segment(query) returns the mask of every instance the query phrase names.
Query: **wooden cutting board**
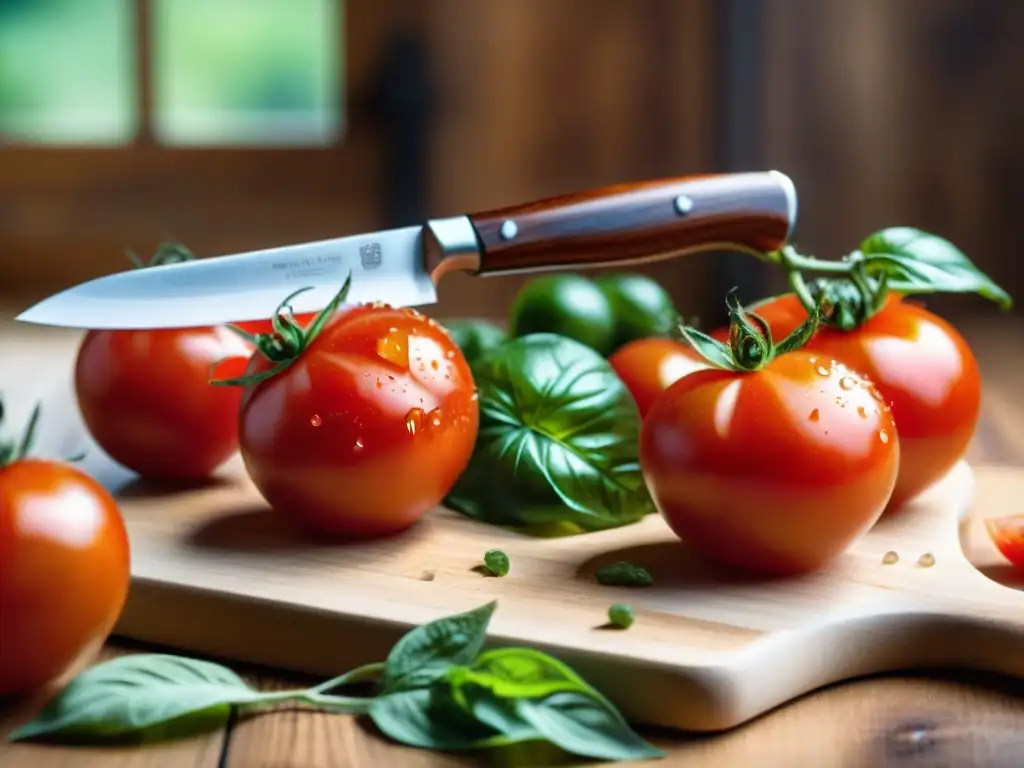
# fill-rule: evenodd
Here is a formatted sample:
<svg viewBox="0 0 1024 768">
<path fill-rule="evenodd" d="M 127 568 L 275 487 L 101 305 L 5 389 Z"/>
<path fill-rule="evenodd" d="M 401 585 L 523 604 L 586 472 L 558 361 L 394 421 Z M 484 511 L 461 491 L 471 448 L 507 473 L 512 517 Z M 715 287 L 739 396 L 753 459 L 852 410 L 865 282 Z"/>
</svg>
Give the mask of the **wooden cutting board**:
<svg viewBox="0 0 1024 768">
<path fill-rule="evenodd" d="M 86 446 L 91 456 L 83 465 L 117 494 L 131 535 L 133 583 L 117 634 L 178 649 L 326 676 L 384 657 L 397 638 L 415 624 L 498 600 L 490 632 L 494 644 L 527 644 L 561 657 L 612 698 L 632 720 L 693 730 L 725 730 L 825 684 L 885 670 L 943 666 L 976 667 L 1024 677 L 1024 593 L 992 580 L 1000 561 L 986 537 L 980 519 L 1016 511 L 999 506 L 1024 494 L 1024 476 L 990 469 L 975 473 L 964 463 L 897 517 L 883 520 L 825 572 L 798 578 L 765 580 L 740 577 L 705 565 L 671 534 L 657 515 L 622 529 L 560 539 L 533 539 L 480 524 L 440 508 L 402 536 L 366 545 L 327 545 L 304 539 L 262 501 L 236 459 L 204 487 L 163 488 L 138 480 L 112 463 L 85 437 L 70 392 L 70 367 L 78 334 L 47 329 L 5 336 L 5 353 L 24 362 L 0 372 L 0 384 L 15 424 L 26 417 L 32 397 L 45 399 L 41 451 L 62 456 Z M 628 589 L 599 586 L 592 575 L 599 566 L 622 558 L 646 567 L 655 578 L 653 588 Z M 490 547 L 508 551 L 513 567 L 505 578 L 484 577 L 474 570 Z M 637 621 L 626 631 L 602 628 L 611 602 L 632 603 Z M 883 563 L 887 551 L 897 552 L 898 563 Z M 935 560 L 928 568 L 918 562 L 925 553 Z M 962 539 L 976 565 L 965 557 Z M 40 393 L 39 382 L 53 383 Z"/>
</svg>

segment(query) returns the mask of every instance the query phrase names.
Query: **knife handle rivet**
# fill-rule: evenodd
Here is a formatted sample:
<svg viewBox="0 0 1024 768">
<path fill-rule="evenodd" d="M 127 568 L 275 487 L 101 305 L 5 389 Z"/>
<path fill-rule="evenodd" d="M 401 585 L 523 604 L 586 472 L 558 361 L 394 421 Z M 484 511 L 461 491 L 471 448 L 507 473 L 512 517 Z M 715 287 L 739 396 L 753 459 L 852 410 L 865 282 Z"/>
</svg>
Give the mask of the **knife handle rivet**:
<svg viewBox="0 0 1024 768">
<path fill-rule="evenodd" d="M 692 211 L 694 204 L 692 199 L 685 195 L 678 195 L 674 200 L 673 204 L 676 213 L 682 216 L 686 215 Z"/>
<path fill-rule="evenodd" d="M 500 231 L 500 235 L 502 239 L 507 241 L 515 238 L 518 233 L 518 227 L 513 220 L 505 220 L 501 226 Z"/>
</svg>

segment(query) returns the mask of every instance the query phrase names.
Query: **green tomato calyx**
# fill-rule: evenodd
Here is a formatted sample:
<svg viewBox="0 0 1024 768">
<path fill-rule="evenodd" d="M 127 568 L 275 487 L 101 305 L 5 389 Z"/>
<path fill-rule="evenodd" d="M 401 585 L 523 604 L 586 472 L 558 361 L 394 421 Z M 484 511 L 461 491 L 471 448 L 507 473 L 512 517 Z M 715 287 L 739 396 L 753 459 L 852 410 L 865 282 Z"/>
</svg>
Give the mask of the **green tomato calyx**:
<svg viewBox="0 0 1024 768">
<path fill-rule="evenodd" d="M 244 386 L 268 379 L 283 371 L 296 361 L 318 336 L 346 298 L 351 286 L 352 276 L 350 272 L 338 293 L 316 316 L 306 329 L 296 321 L 294 310 L 290 303 L 293 298 L 312 287 L 302 288 L 287 296 L 277 308 L 271 320 L 272 332 L 264 334 L 252 334 L 231 324 L 226 327 L 252 343 L 260 354 L 275 365 L 266 371 L 225 379 L 209 379 L 210 385 L 227 386 Z M 211 372 L 223 361 L 219 360 L 212 365 Z"/>
<path fill-rule="evenodd" d="M 752 372 L 762 369 L 779 356 L 801 348 L 808 342 L 820 326 L 822 316 L 827 314 L 832 308 L 831 300 L 823 296 L 803 324 L 779 342 L 774 341 L 769 323 L 758 314 L 745 310 L 736 296 L 736 288 L 727 295 L 726 303 L 730 320 L 729 343 L 724 343 L 692 327 L 680 326 L 679 332 L 683 339 L 715 367 L 737 372 Z"/>
<path fill-rule="evenodd" d="M 191 251 L 182 244 L 168 241 L 160 243 L 148 262 L 142 261 L 135 252 L 130 249 L 125 249 L 125 254 L 132 262 L 136 269 L 188 262 L 195 258 Z"/>
</svg>

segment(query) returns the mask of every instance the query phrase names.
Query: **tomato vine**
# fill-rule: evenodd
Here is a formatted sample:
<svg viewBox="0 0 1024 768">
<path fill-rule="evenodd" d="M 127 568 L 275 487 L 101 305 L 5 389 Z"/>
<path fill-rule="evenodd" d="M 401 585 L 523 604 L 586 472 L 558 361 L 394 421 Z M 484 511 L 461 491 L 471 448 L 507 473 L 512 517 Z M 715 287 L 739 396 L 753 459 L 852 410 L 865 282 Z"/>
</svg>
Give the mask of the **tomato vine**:
<svg viewBox="0 0 1024 768">
<path fill-rule="evenodd" d="M 891 291 L 904 295 L 934 293 L 975 293 L 997 304 L 1006 311 L 1012 308 L 1012 298 L 989 277 L 974 265 L 962 251 L 945 239 L 912 227 L 891 227 L 874 233 L 863 240 L 859 246 L 838 260 L 826 260 L 803 254 L 790 245 L 762 255 L 763 260 L 785 271 L 791 289 L 810 314 L 823 298 L 829 300 L 832 309 L 821 318 L 825 323 L 842 330 L 852 330 L 862 325 L 884 306 L 887 293 Z M 819 277 L 809 279 L 813 273 Z"/>
</svg>

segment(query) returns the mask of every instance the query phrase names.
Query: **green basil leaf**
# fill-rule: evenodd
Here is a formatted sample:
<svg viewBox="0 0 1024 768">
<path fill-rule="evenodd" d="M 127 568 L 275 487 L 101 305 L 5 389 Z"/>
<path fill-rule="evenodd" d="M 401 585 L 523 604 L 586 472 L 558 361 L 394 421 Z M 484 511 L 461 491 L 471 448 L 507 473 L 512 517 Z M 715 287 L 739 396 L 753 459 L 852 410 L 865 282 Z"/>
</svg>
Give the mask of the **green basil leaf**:
<svg viewBox="0 0 1024 768">
<path fill-rule="evenodd" d="M 509 647 L 484 651 L 467 668 L 453 668 L 448 678 L 457 689 L 459 682 L 487 687 L 501 698 L 533 698 L 544 697 L 560 691 L 575 690 L 589 690 L 589 685 L 571 668 L 559 660 L 542 652 L 530 648 Z"/>
<path fill-rule="evenodd" d="M 513 743 L 506 735 L 475 718 L 464 710 L 452 704 L 444 688 L 421 688 L 387 694 L 375 699 L 370 706 L 369 715 L 376 726 L 391 739 L 410 746 L 436 750 L 462 750 L 488 748 Z M 531 737 L 536 738 L 535 732 L 531 730 Z"/>
<path fill-rule="evenodd" d="M 163 654 L 139 654 L 120 657 L 88 668 L 68 684 L 33 720 L 15 731 L 10 738 L 15 741 L 54 735 L 72 739 L 105 739 L 132 736 L 165 737 L 160 731 L 173 731 L 178 735 L 221 726 L 229 717 L 232 706 L 260 702 L 266 695 L 251 688 L 231 670 L 210 662 Z"/>
<path fill-rule="evenodd" d="M 525 648 L 501 648 L 484 652 L 469 666 L 451 668 L 445 679 L 450 686 L 452 701 L 477 720 L 514 739 L 525 740 L 533 733 L 574 754 L 605 759 L 644 759 L 662 754 L 636 734 L 611 702 L 563 662 L 539 651 Z"/>
<path fill-rule="evenodd" d="M 950 242 L 938 236 L 910 227 L 892 227 L 875 233 L 864 240 L 859 249 L 873 264 L 881 264 L 888 275 L 888 288 L 904 294 L 937 292 L 958 293 L 975 293 L 995 302 L 1005 309 L 1012 308 L 1012 299 L 1007 293 L 970 261 L 966 255 Z"/>
<path fill-rule="evenodd" d="M 491 349 L 503 343 L 507 338 L 507 333 L 491 321 L 480 319 L 462 319 L 449 321 L 443 324 L 448 331 L 470 365 Z"/>
<path fill-rule="evenodd" d="M 607 360 L 588 346 L 563 336 L 541 332 L 512 339 L 493 349 L 473 366 L 479 395 L 480 423 L 477 443 L 468 466 L 446 500 L 448 506 L 468 516 L 492 524 L 519 527 L 569 523 L 584 531 L 608 529 L 635 522 L 655 511 L 640 470 L 637 448 L 641 419 L 634 400 Z"/>
<path fill-rule="evenodd" d="M 488 625 L 497 605 L 496 600 L 470 611 L 441 618 L 415 628 L 402 637 L 394 646 L 387 657 L 381 679 L 382 690 L 387 693 L 424 687 L 441 678 L 451 666 L 468 664 L 478 655 L 484 644 Z"/>
<path fill-rule="evenodd" d="M 664 753 L 647 742 L 634 731 L 614 706 L 601 697 L 579 692 L 561 692 L 541 700 L 521 699 L 516 701 L 517 714 L 550 741 L 568 752 L 583 756 L 606 760 L 640 760 L 665 757 Z"/>
</svg>

